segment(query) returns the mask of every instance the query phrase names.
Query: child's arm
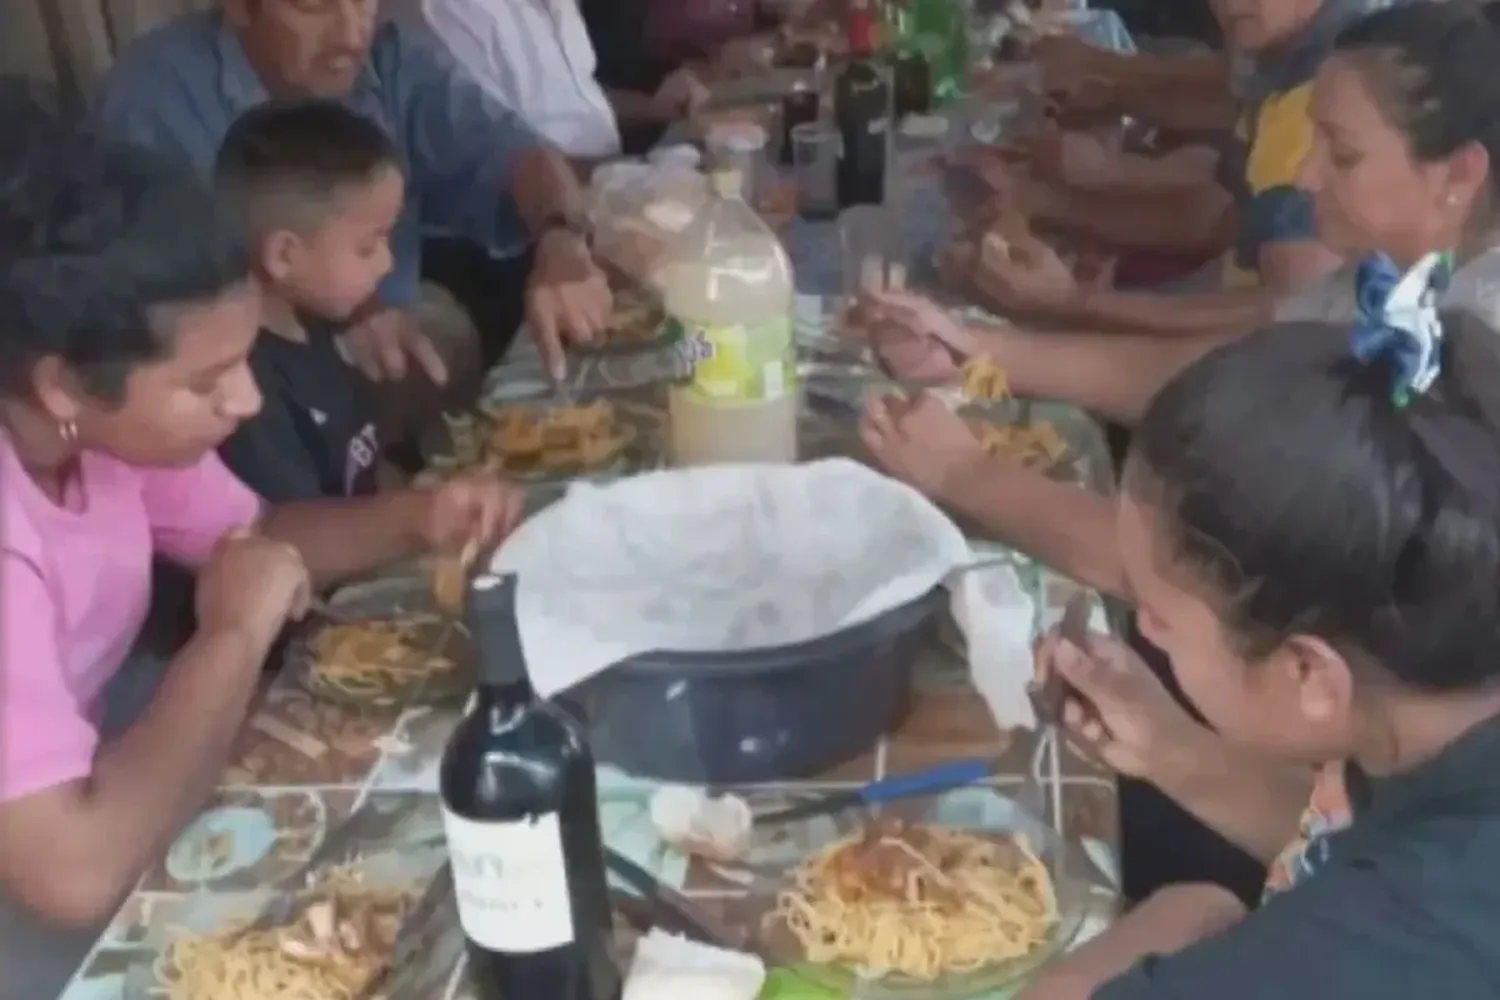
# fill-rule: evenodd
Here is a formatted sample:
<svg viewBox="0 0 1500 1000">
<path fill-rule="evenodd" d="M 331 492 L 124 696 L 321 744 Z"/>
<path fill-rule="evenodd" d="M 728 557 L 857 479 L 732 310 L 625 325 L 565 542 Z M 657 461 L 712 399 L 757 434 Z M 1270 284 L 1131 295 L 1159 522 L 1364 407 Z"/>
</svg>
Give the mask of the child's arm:
<svg viewBox="0 0 1500 1000">
<path fill-rule="evenodd" d="M 1049 967 L 1015 1000 L 1088 1000 L 1099 986 L 1122 974 L 1146 956 L 1172 954 L 1196 942 L 1221 933 L 1245 917 L 1245 908 L 1230 891 L 1208 883 L 1165 887 L 1113 923 L 1108 930 Z"/>
</svg>

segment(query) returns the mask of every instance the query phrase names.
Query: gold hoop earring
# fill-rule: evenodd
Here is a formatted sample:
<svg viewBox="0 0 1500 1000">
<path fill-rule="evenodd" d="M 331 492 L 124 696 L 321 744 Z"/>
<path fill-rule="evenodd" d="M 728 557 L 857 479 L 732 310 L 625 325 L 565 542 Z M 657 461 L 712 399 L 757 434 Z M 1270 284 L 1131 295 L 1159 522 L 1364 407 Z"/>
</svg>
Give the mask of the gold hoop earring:
<svg viewBox="0 0 1500 1000">
<path fill-rule="evenodd" d="M 61 439 L 64 443 L 69 444 L 75 443 L 78 437 L 78 428 L 76 422 L 71 420 L 65 420 L 58 423 L 58 432 Z"/>
</svg>

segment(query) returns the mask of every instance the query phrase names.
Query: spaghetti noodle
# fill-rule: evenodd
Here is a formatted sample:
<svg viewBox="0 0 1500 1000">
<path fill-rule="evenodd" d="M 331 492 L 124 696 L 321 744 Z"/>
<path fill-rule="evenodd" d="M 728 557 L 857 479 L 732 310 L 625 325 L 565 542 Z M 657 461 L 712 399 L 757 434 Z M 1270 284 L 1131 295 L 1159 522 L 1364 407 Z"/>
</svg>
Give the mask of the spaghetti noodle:
<svg viewBox="0 0 1500 1000">
<path fill-rule="evenodd" d="M 387 700 L 427 685 L 435 680 L 456 672 L 460 666 L 452 658 L 429 651 L 433 643 L 430 639 L 424 641 L 423 632 L 441 624 L 441 619 L 434 615 L 423 615 L 396 621 L 374 621 L 351 624 L 330 625 L 319 632 L 309 643 L 315 661 L 309 670 L 309 686 L 316 693 L 331 693 L 350 699 Z"/>
<path fill-rule="evenodd" d="M 929 982 L 943 975 L 961 974 L 1025 956 L 1045 944 L 1059 917 L 1048 869 L 1020 838 L 991 839 L 944 828 L 888 822 L 869 826 L 863 834 L 837 841 L 794 870 L 792 886 L 780 893 L 771 919 L 780 919 L 799 942 L 808 962 L 849 966 L 870 977 L 900 976 Z"/>
<path fill-rule="evenodd" d="M 163 977 L 168 1000 L 353 1000 L 364 995 L 385 971 L 393 955 L 401 922 L 413 900 L 411 892 L 364 886 L 348 875 L 335 875 L 327 885 L 304 895 L 294 918 L 284 926 L 241 928 L 210 937 L 185 937 L 173 942 L 166 951 Z"/>
</svg>

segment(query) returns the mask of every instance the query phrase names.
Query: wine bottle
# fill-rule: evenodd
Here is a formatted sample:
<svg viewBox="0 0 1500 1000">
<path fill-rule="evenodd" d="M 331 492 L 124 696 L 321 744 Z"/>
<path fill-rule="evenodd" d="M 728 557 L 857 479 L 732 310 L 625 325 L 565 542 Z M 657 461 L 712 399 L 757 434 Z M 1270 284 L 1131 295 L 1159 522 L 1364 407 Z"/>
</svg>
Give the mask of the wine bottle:
<svg viewBox="0 0 1500 1000">
<path fill-rule="evenodd" d="M 480 1000 L 617 1000 L 621 988 L 620 975 L 608 952 L 612 923 L 603 857 L 594 764 L 579 723 L 558 707 L 537 699 L 529 681 L 516 618 L 517 577 L 481 574 L 471 582 L 466 615 L 479 677 L 473 706 L 450 738 L 440 763 L 439 786 L 460 922 L 468 942 L 470 979 Z"/>
<path fill-rule="evenodd" d="M 850 59 L 835 81 L 834 115 L 840 135 L 841 147 L 836 174 L 837 198 L 841 209 L 857 205 L 880 205 L 884 200 L 889 122 L 890 94 L 888 85 L 875 58 L 875 21 L 867 0 L 852 0 L 848 23 Z"/>
<path fill-rule="evenodd" d="M 890 41 L 891 57 L 893 117 L 898 123 L 908 115 L 928 113 L 932 108 L 933 85 L 931 65 L 915 33 L 909 0 L 895 0 L 888 8 L 888 24 L 892 37 Z"/>
</svg>

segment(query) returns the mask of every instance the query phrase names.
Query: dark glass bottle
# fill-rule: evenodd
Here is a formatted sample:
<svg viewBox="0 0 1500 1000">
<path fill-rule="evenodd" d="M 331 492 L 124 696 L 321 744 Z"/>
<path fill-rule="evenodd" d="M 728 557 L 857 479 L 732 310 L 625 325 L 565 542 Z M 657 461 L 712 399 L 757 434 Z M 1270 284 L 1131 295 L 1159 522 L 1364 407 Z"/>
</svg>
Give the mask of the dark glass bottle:
<svg viewBox="0 0 1500 1000">
<path fill-rule="evenodd" d="M 892 61 L 893 91 L 893 115 L 899 120 L 909 114 L 926 114 L 931 110 L 933 93 L 931 68 L 924 54 L 917 47 L 911 46 L 897 50 Z"/>
<path fill-rule="evenodd" d="M 875 59 L 875 21 L 867 0 L 852 0 L 848 25 L 850 59 L 835 81 L 834 117 L 840 135 L 841 147 L 836 176 L 837 197 L 841 209 L 857 205 L 878 205 L 884 201 L 890 104 L 889 88 Z"/>
<path fill-rule="evenodd" d="M 621 977 L 608 952 L 612 925 L 602 848 L 594 763 L 578 723 L 558 707 L 537 699 L 529 682 L 516 619 L 517 577 L 482 574 L 470 584 L 467 616 L 479 678 L 475 702 L 446 745 L 440 767 L 440 791 L 461 925 L 468 941 L 470 975 L 478 1000 L 617 1000 Z"/>
</svg>

